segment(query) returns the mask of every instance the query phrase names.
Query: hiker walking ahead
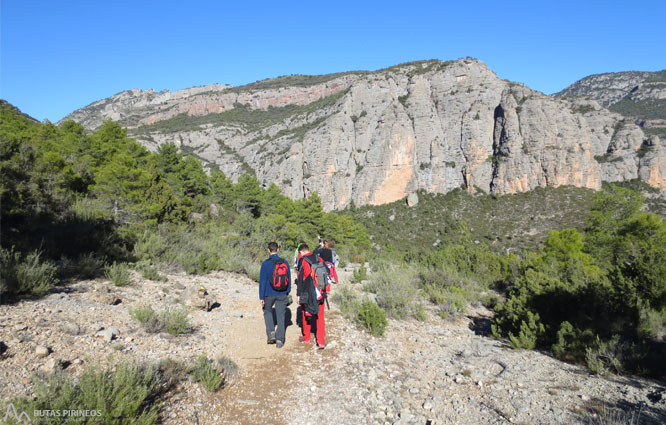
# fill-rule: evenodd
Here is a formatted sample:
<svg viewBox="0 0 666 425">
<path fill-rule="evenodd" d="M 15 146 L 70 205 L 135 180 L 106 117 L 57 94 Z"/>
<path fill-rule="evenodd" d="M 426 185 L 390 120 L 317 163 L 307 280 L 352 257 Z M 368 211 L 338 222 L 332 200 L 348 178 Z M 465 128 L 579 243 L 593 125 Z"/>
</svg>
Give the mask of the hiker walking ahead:
<svg viewBox="0 0 666 425">
<path fill-rule="evenodd" d="M 330 288 L 328 273 L 327 268 L 319 258 L 311 252 L 306 243 L 300 246 L 301 260 L 301 266 L 297 280 L 297 294 L 302 313 L 302 326 L 303 334 L 298 340 L 305 343 L 310 343 L 311 331 L 312 326 L 314 325 L 317 345 L 319 349 L 325 348 L 325 331 L 324 308 L 326 297 L 326 293 Z"/>
<path fill-rule="evenodd" d="M 337 261 L 337 256 L 335 252 L 335 242 L 332 238 L 327 240 L 323 241 L 323 247 L 319 248 L 317 253 L 329 270 L 329 274 L 334 283 L 338 283 L 338 278 L 336 270 L 335 265 Z"/>
<path fill-rule="evenodd" d="M 294 253 L 293 265 L 294 269 L 298 272 L 299 271 L 301 254 L 300 253 L 300 247 L 306 242 L 301 241 L 297 246 Z"/>
<path fill-rule="evenodd" d="M 290 270 L 288 262 L 278 256 L 279 248 L 277 242 L 270 242 L 268 246 L 269 258 L 262 263 L 260 274 L 259 296 L 263 310 L 268 344 L 275 343 L 277 348 L 282 348 L 285 340 L 285 314 L 288 303 L 288 297 L 291 287 L 291 279 Z M 277 319 L 277 332 L 275 328 L 274 311 Z"/>
<path fill-rule="evenodd" d="M 318 245 L 313 252 L 316 256 L 319 256 L 320 252 L 325 248 L 325 242 L 319 235 L 318 238 Z"/>
</svg>

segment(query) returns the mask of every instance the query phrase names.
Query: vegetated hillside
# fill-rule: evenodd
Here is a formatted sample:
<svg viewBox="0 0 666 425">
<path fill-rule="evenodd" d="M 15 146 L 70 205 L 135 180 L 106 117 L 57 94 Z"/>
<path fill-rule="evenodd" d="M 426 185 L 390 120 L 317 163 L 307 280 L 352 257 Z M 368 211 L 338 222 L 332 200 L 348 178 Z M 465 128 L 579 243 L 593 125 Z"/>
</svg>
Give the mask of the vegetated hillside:
<svg viewBox="0 0 666 425">
<path fill-rule="evenodd" d="M 80 124 L 70 121 L 59 126 L 36 122 L 7 103 L 0 105 L 0 177 L 1 250 L 0 301 L 3 296 L 46 293 L 53 287 L 74 278 L 92 277 L 102 273 L 125 276 L 130 263 L 143 273 L 155 276 L 155 266 L 183 270 L 189 273 L 205 273 L 212 270 L 244 271 L 257 280 L 260 260 L 264 258 L 267 243 L 273 239 L 290 250 L 301 240 L 315 240 L 316 235 L 324 232 L 342 242 L 350 255 L 369 246 L 365 230 L 349 219 L 334 212 L 324 213 L 319 196 L 315 193 L 306 198 L 293 201 L 282 194 L 276 184 L 264 189 L 256 178 L 243 174 L 235 184 L 219 171 L 207 175 L 198 159 L 181 153 L 173 144 L 164 144 L 153 154 L 127 135 L 123 127 L 109 120 L 89 135 Z"/>
<path fill-rule="evenodd" d="M 420 191 L 417 204 L 411 207 L 403 200 L 380 206 L 366 206 L 344 211 L 366 227 L 374 246 L 382 252 L 402 252 L 412 249 L 432 251 L 451 244 L 480 244 L 497 253 L 520 253 L 524 250 L 534 250 L 542 244 L 550 231 L 571 228 L 583 231 L 596 192 L 590 189 L 567 186 L 555 188 L 538 188 L 533 191 L 511 195 L 498 196 L 483 194 L 470 194 L 459 189 L 445 194 L 428 194 Z M 618 185 L 646 193 L 646 210 L 666 216 L 666 200 L 661 192 L 638 180 Z"/>
<path fill-rule="evenodd" d="M 407 63 L 372 72 L 358 71 L 318 76 L 287 76 L 238 87 L 208 86 L 175 92 L 127 91 L 72 113 L 67 119 L 73 119 L 92 129 L 108 117 L 126 126 L 130 134 L 152 150 L 167 142 L 174 142 L 182 151 L 200 158 L 209 170 L 220 169 L 234 181 L 243 173 L 253 174 L 264 184 L 276 183 L 291 199 L 299 199 L 318 191 L 325 209 L 343 209 L 352 203 L 358 206 L 391 203 L 421 189 L 429 193 L 446 193 L 459 188 L 501 195 L 566 185 L 599 189 L 603 181 L 624 181 L 639 178 L 656 187 L 666 187 L 666 151 L 661 140 L 648 138 L 634 122 L 612 113 L 590 100 L 547 96 L 516 83 L 501 80 L 485 64 L 470 57 L 454 61 L 423 61 Z"/>
<path fill-rule="evenodd" d="M 597 74 L 586 77 L 578 81 L 555 95 L 561 97 L 584 97 L 593 99 L 613 111 L 635 120 L 643 129 L 646 134 L 658 135 L 663 139 L 666 135 L 666 70 L 655 72 L 624 72 Z"/>
</svg>

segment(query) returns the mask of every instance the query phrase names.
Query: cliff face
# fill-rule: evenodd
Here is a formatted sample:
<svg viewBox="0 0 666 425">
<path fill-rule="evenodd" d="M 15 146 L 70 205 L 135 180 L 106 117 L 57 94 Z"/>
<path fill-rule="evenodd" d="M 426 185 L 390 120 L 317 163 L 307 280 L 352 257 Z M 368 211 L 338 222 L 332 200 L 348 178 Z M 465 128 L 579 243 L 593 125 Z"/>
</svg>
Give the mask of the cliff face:
<svg viewBox="0 0 666 425">
<path fill-rule="evenodd" d="M 128 127 L 131 134 L 152 149 L 165 142 L 172 142 L 235 178 L 244 172 L 254 172 L 264 183 L 276 182 L 289 197 L 298 198 L 317 190 L 327 209 L 343 208 L 349 205 L 380 204 L 395 201 L 418 189 L 443 193 L 459 187 L 501 194 L 525 191 L 544 186 L 575 185 L 599 189 L 602 181 L 620 181 L 639 177 L 655 186 L 666 188 L 666 148 L 657 136 L 646 136 L 635 123 L 607 110 L 593 100 L 550 97 L 518 84 L 503 81 L 478 60 L 463 59 L 451 62 L 430 61 L 406 64 L 370 73 L 364 72 L 313 77 L 295 76 L 261 82 L 242 87 L 208 86 L 175 92 L 130 91 L 96 103 L 69 116 L 92 129 L 108 116 Z"/>
</svg>

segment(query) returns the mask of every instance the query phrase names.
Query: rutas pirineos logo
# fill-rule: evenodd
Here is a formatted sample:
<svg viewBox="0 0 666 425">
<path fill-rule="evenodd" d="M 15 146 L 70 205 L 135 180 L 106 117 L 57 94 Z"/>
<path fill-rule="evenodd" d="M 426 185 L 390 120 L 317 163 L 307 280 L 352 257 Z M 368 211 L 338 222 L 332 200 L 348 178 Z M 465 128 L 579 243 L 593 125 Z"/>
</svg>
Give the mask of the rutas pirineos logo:
<svg viewBox="0 0 666 425">
<path fill-rule="evenodd" d="M 9 419 L 13 418 L 20 422 L 26 423 L 30 423 L 31 419 L 27 413 L 25 412 L 18 413 L 13 403 L 9 403 L 7 407 L 6 413 L 3 418 L 3 423 L 6 423 Z"/>
</svg>

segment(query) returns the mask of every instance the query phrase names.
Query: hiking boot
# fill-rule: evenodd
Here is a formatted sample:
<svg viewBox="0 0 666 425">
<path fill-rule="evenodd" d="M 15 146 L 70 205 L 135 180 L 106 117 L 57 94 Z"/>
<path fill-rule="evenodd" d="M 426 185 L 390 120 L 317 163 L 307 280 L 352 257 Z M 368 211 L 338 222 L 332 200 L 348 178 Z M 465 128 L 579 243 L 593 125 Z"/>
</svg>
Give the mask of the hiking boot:
<svg viewBox="0 0 666 425">
<path fill-rule="evenodd" d="M 278 349 L 283 347 L 284 343 L 283 341 L 277 341 L 276 344 L 276 348 L 278 348 Z"/>
<path fill-rule="evenodd" d="M 299 342 L 305 343 L 308 344 L 310 343 L 310 340 L 304 340 L 306 339 L 302 336 L 299 337 Z"/>
<path fill-rule="evenodd" d="M 323 350 L 324 349 L 326 345 L 324 344 L 317 344 L 317 348 L 321 350 Z"/>
<path fill-rule="evenodd" d="M 267 344 L 274 344 L 276 343 L 275 332 L 271 332 L 270 335 L 267 340 Z"/>
</svg>

